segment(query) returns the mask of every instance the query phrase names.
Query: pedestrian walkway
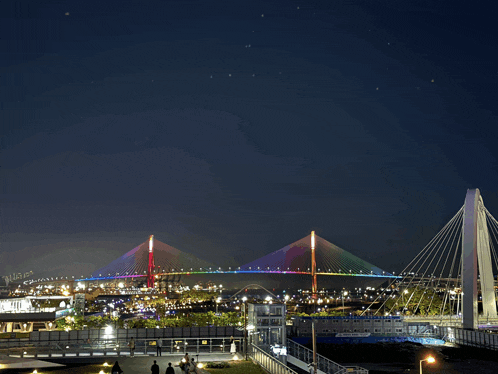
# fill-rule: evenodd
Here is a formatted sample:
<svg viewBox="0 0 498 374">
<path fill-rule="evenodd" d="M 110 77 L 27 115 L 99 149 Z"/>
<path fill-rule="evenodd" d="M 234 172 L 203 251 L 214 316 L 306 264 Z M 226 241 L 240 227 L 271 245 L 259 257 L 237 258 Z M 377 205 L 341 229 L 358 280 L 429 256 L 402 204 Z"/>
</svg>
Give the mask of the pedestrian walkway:
<svg viewBox="0 0 498 374">
<path fill-rule="evenodd" d="M 49 362 L 41 360 L 21 358 L 10 357 L 5 355 L 0 355 L 0 369 L 35 369 L 53 367 L 63 367 L 64 365 Z"/>
<path fill-rule="evenodd" d="M 184 355 L 176 355 L 164 354 L 160 357 L 153 356 L 127 357 L 120 357 L 110 358 L 106 361 L 109 365 L 113 365 L 116 360 L 118 361 L 121 368 L 125 374 L 144 373 L 149 373 L 155 359 L 156 360 L 161 374 L 165 372 L 169 362 L 171 362 L 176 374 L 182 374 L 179 364 Z M 233 354 L 200 354 L 198 355 L 191 355 L 191 358 L 194 358 L 197 363 L 203 363 L 219 361 L 228 361 L 233 359 Z M 202 372 L 199 369 L 199 374 Z"/>
<path fill-rule="evenodd" d="M 125 356 L 115 356 L 107 357 L 97 356 L 84 358 L 79 356 L 80 363 L 82 359 L 86 363 L 102 363 L 106 362 L 110 366 L 114 365 L 116 359 L 125 374 L 142 373 L 149 373 L 155 359 L 160 368 L 160 374 L 165 372 L 169 362 L 171 362 L 176 374 L 182 374 L 179 364 L 184 355 L 182 354 L 164 354 L 160 357 L 149 355 L 142 355 L 133 357 Z M 48 361 L 38 360 L 26 358 L 17 358 L 0 355 L 0 369 L 12 369 L 16 368 L 29 369 L 37 369 L 49 367 L 63 367 L 65 363 L 69 362 L 74 359 L 68 357 L 62 358 L 58 360 L 61 364 Z M 203 354 L 191 354 L 190 358 L 194 358 L 197 363 L 201 363 L 225 361 L 233 360 L 234 355 L 227 353 L 207 353 Z M 239 352 L 238 357 L 243 357 Z M 201 369 L 198 374 L 202 374 Z"/>
</svg>

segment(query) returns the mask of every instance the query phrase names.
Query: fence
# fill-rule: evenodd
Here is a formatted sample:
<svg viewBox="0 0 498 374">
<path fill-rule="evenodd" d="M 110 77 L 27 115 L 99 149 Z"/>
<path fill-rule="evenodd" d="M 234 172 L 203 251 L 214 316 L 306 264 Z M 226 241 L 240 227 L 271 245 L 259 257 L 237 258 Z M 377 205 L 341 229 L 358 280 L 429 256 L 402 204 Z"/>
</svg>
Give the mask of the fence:
<svg viewBox="0 0 498 374">
<path fill-rule="evenodd" d="M 234 337 L 241 351 L 242 346 L 243 332 L 232 326 L 149 329 L 116 329 L 108 327 L 104 329 L 96 329 L 73 331 L 42 331 L 29 333 L 27 337 L 21 337 L 0 339 L 0 353 L 20 357 L 63 357 L 68 356 L 129 355 L 128 341 L 133 337 L 136 342 L 136 355 L 145 355 L 154 353 L 156 349 L 154 342 L 159 338 L 163 340 L 162 351 L 166 353 L 183 353 L 187 351 L 195 354 L 204 353 L 222 353 L 230 351 L 229 345 L 230 337 Z"/>
<path fill-rule="evenodd" d="M 252 344 L 249 347 L 249 353 L 252 359 L 256 362 L 268 372 L 272 374 L 297 374 L 296 372 L 260 348 Z"/>
<path fill-rule="evenodd" d="M 317 354 L 317 369 L 326 373 L 331 374 L 343 374 L 347 373 L 354 374 L 368 374 L 368 370 L 360 367 L 354 366 L 348 366 L 346 367 L 332 361 L 321 355 Z M 292 356 L 297 359 L 306 363 L 313 363 L 313 351 L 297 343 L 290 339 L 287 339 L 287 351 L 288 355 Z"/>
<path fill-rule="evenodd" d="M 23 346 L 0 348 L 0 354 L 16 357 L 38 358 L 43 357 L 65 357 L 120 356 L 130 356 L 130 350 L 128 344 L 128 340 L 120 339 L 111 339 L 109 340 L 104 340 L 85 342 L 56 342 L 42 341 L 24 344 Z M 219 337 L 215 338 L 159 338 L 162 342 L 161 352 L 165 354 L 174 354 L 183 355 L 187 352 L 192 355 L 224 353 L 229 353 L 231 337 Z M 134 356 L 144 356 L 156 354 L 156 344 L 157 338 L 152 339 L 135 339 L 135 345 Z M 243 350 L 243 340 L 234 338 L 239 352 Z"/>
<path fill-rule="evenodd" d="M 404 322 L 409 324 L 419 322 L 426 322 L 434 325 L 448 327 L 462 328 L 462 315 L 450 315 L 424 316 L 416 315 L 414 316 L 404 316 Z M 486 325 L 498 325 L 498 318 L 490 318 L 483 316 L 479 316 L 478 320 L 478 324 L 480 328 L 485 328 Z"/>
<path fill-rule="evenodd" d="M 58 343 L 63 344 L 111 341 L 119 340 L 122 341 L 128 341 L 132 336 L 134 339 L 175 338 L 210 338 L 232 336 L 235 338 L 239 338 L 243 336 L 243 332 L 232 326 L 208 327 L 196 327 L 160 328 L 148 329 L 144 328 L 136 329 L 115 329 L 108 326 L 107 328 L 69 331 L 41 331 L 29 333 L 29 337 L 6 339 L 0 339 L 0 348 L 17 347 L 29 344 L 48 345 Z"/>
<path fill-rule="evenodd" d="M 443 339 L 457 344 L 476 347 L 489 349 L 494 350 L 498 350 L 498 334 L 489 333 L 481 331 L 475 330 L 467 330 L 458 328 L 444 327 L 440 327 L 441 334 Z"/>
</svg>

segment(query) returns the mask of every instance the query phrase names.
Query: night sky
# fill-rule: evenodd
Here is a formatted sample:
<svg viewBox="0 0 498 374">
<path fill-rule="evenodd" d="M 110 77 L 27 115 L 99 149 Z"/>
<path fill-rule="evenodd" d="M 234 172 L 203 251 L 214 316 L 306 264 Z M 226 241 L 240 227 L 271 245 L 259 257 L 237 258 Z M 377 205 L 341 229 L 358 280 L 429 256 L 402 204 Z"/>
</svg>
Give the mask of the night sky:
<svg viewBox="0 0 498 374">
<path fill-rule="evenodd" d="M 390 272 L 401 270 L 463 205 L 467 188 L 480 188 L 487 209 L 498 216 L 497 140 L 498 34 L 492 2 L 444 1 L 258 1 L 204 1 L 114 0 L 55 1 L 1 1 L 0 10 L 1 239 L 0 274 L 31 270 L 38 274 L 45 270 L 85 276 L 155 235 L 158 240 L 220 266 L 241 265 L 286 246 L 315 230 L 319 236 Z"/>
</svg>

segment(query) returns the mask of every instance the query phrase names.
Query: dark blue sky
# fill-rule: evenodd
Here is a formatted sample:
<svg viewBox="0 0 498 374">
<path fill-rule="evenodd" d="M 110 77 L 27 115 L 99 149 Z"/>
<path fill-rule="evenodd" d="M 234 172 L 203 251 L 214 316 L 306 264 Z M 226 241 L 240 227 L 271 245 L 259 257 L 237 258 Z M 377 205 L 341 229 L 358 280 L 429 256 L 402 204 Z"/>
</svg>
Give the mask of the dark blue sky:
<svg viewBox="0 0 498 374">
<path fill-rule="evenodd" d="M 498 215 L 497 147 L 498 132 L 496 112 L 498 73 L 497 31 L 491 7 L 466 2 L 400 1 L 47 1 L 4 2 L 0 7 L 1 232 L 0 275 L 52 262 L 71 262 L 85 272 L 125 253 L 153 233 L 157 239 L 219 265 L 246 263 L 306 236 L 311 231 L 387 271 L 400 271 L 462 205 L 467 188 L 480 188 L 489 211 Z M 73 259 L 64 255 L 81 245 L 83 256 Z"/>
</svg>

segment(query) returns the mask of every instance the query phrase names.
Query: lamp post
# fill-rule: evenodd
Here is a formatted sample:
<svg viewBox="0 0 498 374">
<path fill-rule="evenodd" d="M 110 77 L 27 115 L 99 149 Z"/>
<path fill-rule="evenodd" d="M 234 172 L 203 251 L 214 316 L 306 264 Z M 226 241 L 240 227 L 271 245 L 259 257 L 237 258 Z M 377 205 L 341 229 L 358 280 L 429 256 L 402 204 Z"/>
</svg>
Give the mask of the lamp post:
<svg viewBox="0 0 498 374">
<path fill-rule="evenodd" d="M 406 288 L 402 293 L 402 305 L 403 303 L 402 309 L 403 307 L 402 312 L 403 315 L 406 308 L 407 310 L 406 305 L 404 301 L 404 294 L 407 294 L 408 292 L 408 291 Z"/>
<path fill-rule="evenodd" d="M 311 270 L 312 278 L 312 299 L 316 313 L 317 289 L 316 265 L 315 248 L 316 242 L 315 237 L 315 233 L 313 230 L 311 233 L 311 256 L 312 272 Z M 312 316 L 312 336 L 313 358 L 313 374 L 317 374 L 317 356 L 316 337 L 315 320 Z"/>
<path fill-rule="evenodd" d="M 247 343 L 247 317 L 246 313 L 247 313 L 246 309 L 247 305 L 247 297 L 244 297 L 242 298 L 243 302 L 243 312 L 244 332 L 244 353 L 246 362 L 248 360 Z"/>
<path fill-rule="evenodd" d="M 216 310 L 215 314 L 217 315 L 218 313 L 218 304 L 221 300 L 221 299 L 219 296 L 216 300 Z"/>
<path fill-rule="evenodd" d="M 419 371 L 420 374 L 423 374 L 422 364 L 425 360 L 426 361 L 431 364 L 435 363 L 435 358 L 431 356 L 428 356 L 426 359 L 420 360 L 419 366 L 420 370 Z"/>
<path fill-rule="evenodd" d="M 342 298 L 342 303 L 343 315 L 345 312 L 344 301 L 344 297 L 348 295 L 348 292 L 344 290 L 343 289 Z"/>
</svg>

